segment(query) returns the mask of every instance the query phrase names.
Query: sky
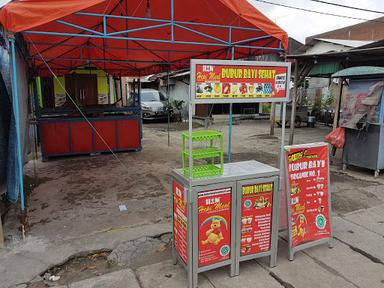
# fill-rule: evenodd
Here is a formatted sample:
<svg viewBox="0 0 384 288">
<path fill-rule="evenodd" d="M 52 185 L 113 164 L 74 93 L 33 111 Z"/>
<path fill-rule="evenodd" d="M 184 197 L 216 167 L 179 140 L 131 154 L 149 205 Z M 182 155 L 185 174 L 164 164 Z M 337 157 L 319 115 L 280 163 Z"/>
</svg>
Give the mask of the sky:
<svg viewBox="0 0 384 288">
<path fill-rule="evenodd" d="M 255 0 L 248 0 L 260 11 L 287 32 L 289 36 L 303 43 L 306 37 L 328 31 L 359 23 L 364 21 L 323 15 L 307 12 L 277 6 L 259 2 Z M 315 2 L 308 0 L 266 0 L 269 2 L 279 3 L 287 5 L 336 14 L 338 14 L 367 19 L 372 19 L 384 16 L 383 14 L 372 13 L 332 6 Z M 384 0 L 325 0 L 328 2 L 332 2 L 340 4 L 384 12 Z"/>
<path fill-rule="evenodd" d="M 12 0 L 0 0 L 0 8 L 4 5 L 11 1 Z"/>
<path fill-rule="evenodd" d="M 251 3 L 260 11 L 286 31 L 287 31 L 289 36 L 303 43 L 305 42 L 305 38 L 309 36 L 332 30 L 359 23 L 363 21 L 337 17 L 329 16 L 306 12 L 288 8 L 259 2 L 256 0 L 247 0 Z M 323 4 L 307 0 L 266 0 L 269 2 L 277 3 L 325 12 L 367 19 L 372 19 L 384 16 L 384 0 L 325 0 L 328 2 L 332 2 L 345 5 L 363 8 L 380 11 L 383 11 L 383 14 L 371 13 Z M 11 0 L 0 0 L 0 7 L 9 2 Z"/>
</svg>

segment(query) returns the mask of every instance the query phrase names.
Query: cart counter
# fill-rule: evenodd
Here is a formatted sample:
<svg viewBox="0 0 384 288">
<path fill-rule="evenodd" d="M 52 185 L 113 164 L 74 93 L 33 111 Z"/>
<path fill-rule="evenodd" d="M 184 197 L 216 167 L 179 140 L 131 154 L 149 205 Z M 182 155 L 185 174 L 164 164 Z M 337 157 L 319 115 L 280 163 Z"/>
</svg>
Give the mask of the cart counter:
<svg viewBox="0 0 384 288">
<path fill-rule="evenodd" d="M 112 152 L 135 150 L 141 150 L 141 121 L 140 117 L 123 115 L 121 116 L 89 117 L 87 122 L 83 117 L 60 117 L 40 118 L 38 121 L 43 160 L 55 156 L 83 154 L 87 154 L 114 151 Z"/>
<path fill-rule="evenodd" d="M 173 253 L 174 263 L 179 262 L 186 268 L 188 276 L 188 288 L 197 288 L 197 275 L 202 272 L 224 266 L 230 266 L 230 276 L 239 275 L 239 262 L 262 257 L 269 257 L 271 267 L 276 266 L 277 252 L 279 200 L 278 190 L 279 170 L 268 165 L 255 161 L 240 162 L 224 164 L 224 170 L 223 175 L 212 178 L 194 179 L 191 184 L 182 169 L 175 169 L 172 173 L 173 215 L 173 238 L 174 242 Z"/>
</svg>

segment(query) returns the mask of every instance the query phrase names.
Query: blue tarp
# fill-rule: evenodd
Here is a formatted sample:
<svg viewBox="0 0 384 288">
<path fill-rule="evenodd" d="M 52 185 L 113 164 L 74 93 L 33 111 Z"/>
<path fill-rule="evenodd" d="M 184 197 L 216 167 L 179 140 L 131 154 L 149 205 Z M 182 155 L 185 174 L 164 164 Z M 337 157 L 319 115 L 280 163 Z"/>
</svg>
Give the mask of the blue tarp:
<svg viewBox="0 0 384 288">
<path fill-rule="evenodd" d="M 3 38 L 0 36 L 0 73 L 1 71 L 0 87 L 1 91 L 0 96 L 1 97 L 0 104 L 0 139 L 1 137 L 0 146 L 0 194 L 5 189 L 7 199 L 12 202 L 17 202 L 19 195 L 19 179 L 16 142 L 16 133 L 15 120 L 12 105 L 10 70 L 10 57 L 9 48 Z M 22 141 L 22 145 L 25 149 L 26 132 L 28 127 L 27 118 L 27 96 L 25 92 L 27 89 L 26 84 L 25 65 L 19 65 L 23 60 L 18 56 L 18 77 L 20 77 L 20 81 L 18 81 L 20 101 L 19 100 L 21 126 Z"/>
</svg>

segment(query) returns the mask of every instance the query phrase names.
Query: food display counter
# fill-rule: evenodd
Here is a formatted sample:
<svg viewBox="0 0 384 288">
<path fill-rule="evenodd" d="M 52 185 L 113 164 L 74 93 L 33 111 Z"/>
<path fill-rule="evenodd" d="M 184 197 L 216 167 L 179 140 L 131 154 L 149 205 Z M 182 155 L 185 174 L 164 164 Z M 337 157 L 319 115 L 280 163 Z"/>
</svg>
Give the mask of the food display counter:
<svg viewBox="0 0 384 288">
<path fill-rule="evenodd" d="M 217 177 L 203 178 L 190 181 L 188 177 L 185 177 L 182 169 L 175 169 L 172 173 L 173 217 L 173 258 L 175 263 L 180 262 L 187 270 L 189 288 L 197 287 L 198 273 L 224 266 L 230 266 L 230 276 L 239 275 L 239 262 L 262 257 L 269 257 L 270 267 L 276 266 L 278 233 L 279 193 L 278 184 L 280 170 L 254 160 L 248 161 L 224 164 L 223 174 Z"/>
<path fill-rule="evenodd" d="M 114 152 L 135 150 L 137 151 L 141 149 L 141 119 L 139 115 L 138 117 L 127 115 L 111 115 L 102 117 L 88 117 L 87 120 L 82 117 L 57 117 L 41 118 L 38 120 L 42 155 L 43 159 L 55 156 L 83 154 L 87 154 L 105 152 L 110 152 L 110 148 Z"/>
</svg>

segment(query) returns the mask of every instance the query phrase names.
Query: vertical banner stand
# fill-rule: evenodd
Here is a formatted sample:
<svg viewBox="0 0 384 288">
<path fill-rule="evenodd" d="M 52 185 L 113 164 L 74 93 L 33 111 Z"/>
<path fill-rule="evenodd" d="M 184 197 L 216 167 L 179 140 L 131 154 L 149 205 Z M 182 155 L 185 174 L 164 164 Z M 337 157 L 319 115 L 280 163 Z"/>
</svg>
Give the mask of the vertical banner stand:
<svg viewBox="0 0 384 288">
<path fill-rule="evenodd" d="M 331 215 L 331 196 L 330 185 L 329 152 L 328 143 L 320 142 L 300 145 L 284 146 L 285 172 L 287 199 L 288 220 L 289 260 L 293 261 L 295 252 L 326 243 L 330 244 L 332 238 Z"/>
</svg>

